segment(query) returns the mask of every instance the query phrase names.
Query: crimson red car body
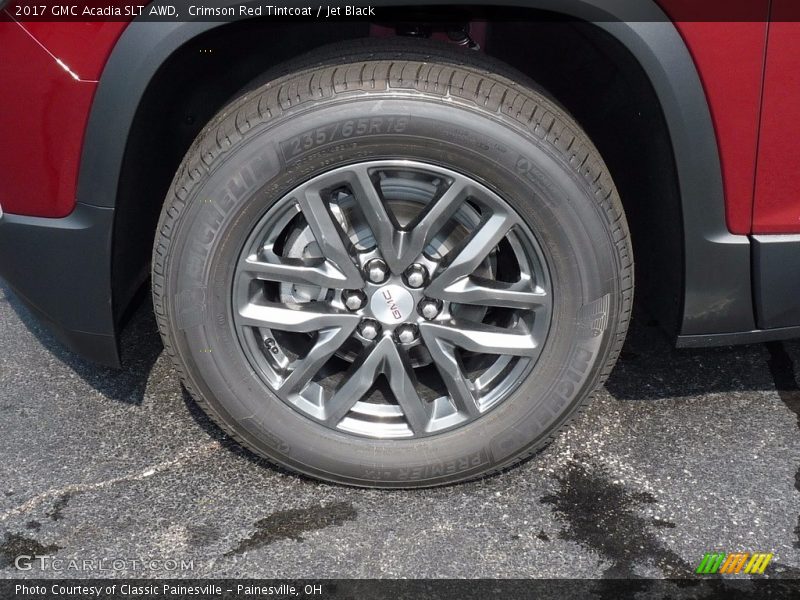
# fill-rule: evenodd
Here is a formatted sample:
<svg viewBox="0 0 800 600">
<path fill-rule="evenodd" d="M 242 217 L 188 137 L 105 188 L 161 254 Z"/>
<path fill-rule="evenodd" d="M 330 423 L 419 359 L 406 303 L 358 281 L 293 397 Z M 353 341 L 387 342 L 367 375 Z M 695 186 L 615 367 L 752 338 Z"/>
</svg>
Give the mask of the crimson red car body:
<svg viewBox="0 0 800 600">
<path fill-rule="evenodd" d="M 712 225 L 691 234 L 686 229 L 698 221 L 691 213 L 694 201 L 685 193 L 690 183 L 678 164 L 676 183 L 683 195 L 684 285 L 678 331 L 685 346 L 792 336 L 800 332 L 794 309 L 784 303 L 774 307 L 772 296 L 786 292 L 775 282 L 783 279 L 773 266 L 759 262 L 774 254 L 785 258 L 788 240 L 769 235 L 800 233 L 800 154 L 797 150 L 800 128 L 800 24 L 794 21 L 792 0 L 755 0 L 738 4 L 744 16 L 731 20 L 686 20 L 686 1 L 664 0 L 659 5 L 675 21 L 648 24 L 665 40 L 664 26 L 676 29 L 686 46 L 675 53 L 689 52 L 695 72 L 686 74 L 688 87 L 693 77 L 699 77 L 713 128 L 713 139 L 708 141 L 701 130 L 678 132 L 679 126 L 691 128 L 693 108 L 683 106 L 682 89 L 669 88 L 668 80 L 679 81 L 684 74 L 658 73 L 676 63 L 662 43 L 660 53 L 639 43 L 650 34 L 640 22 L 628 48 L 646 71 L 663 107 L 677 162 L 691 163 L 696 157 L 680 156 L 679 135 L 684 146 L 712 144 L 718 156 L 717 173 L 707 172 L 709 179 L 721 178 L 725 204 L 719 206 L 698 187 L 694 193 L 710 204 L 702 209 L 704 216 L 722 210 L 725 218 L 721 229 Z M 8 7 L 0 31 L 5 58 L 0 64 L 5 99 L 0 121 L 0 137 L 8 142 L 0 146 L 0 205 L 5 214 L 48 219 L 69 219 L 80 201 L 88 207 L 113 208 L 120 178 L 105 186 L 79 181 L 90 164 L 116 168 L 112 155 L 95 144 L 106 121 L 109 131 L 119 126 L 113 111 L 97 109 L 101 88 L 123 78 L 109 67 L 126 37 L 134 39 L 127 21 L 69 22 L 43 22 L 16 18 Z M 51 322 L 68 330 L 114 338 L 125 302 L 116 303 L 105 318 L 114 321 L 87 332 L 87 324 L 64 323 L 20 284 L 15 287 Z M 167 58 L 194 37 L 214 28 L 190 26 L 164 45 Z M 130 69 L 157 73 L 149 47 Z M 100 234 L 111 264 L 116 252 L 111 231 Z M 702 288 L 703 266 L 695 260 L 709 264 L 708 288 Z M 720 253 L 709 259 L 704 251 L 713 244 Z M 552 2 L 531 2 L 531 6 L 553 9 Z M 667 115 L 667 103 L 674 103 L 675 119 Z M 137 104 L 121 120 L 133 121 Z M 177 26 L 160 24 L 172 35 Z M 38 221 L 25 223 L 26 227 L 45 226 Z M 146 37 L 140 25 L 134 35 Z M 118 141 L 123 153 L 128 139 Z M 130 40 L 124 51 L 132 56 Z M 122 272 L 109 264 L 108 272 Z M 615 25 L 605 28 L 614 36 Z M 719 275 L 720 265 L 730 271 Z M 110 296 L 109 288 L 97 294 Z M 91 198 L 81 196 L 89 188 Z"/>
<path fill-rule="evenodd" d="M 77 178 L 83 136 L 93 96 L 104 65 L 116 40 L 128 23 L 122 22 L 93 22 L 21 23 L 11 20 L 0 22 L 0 38 L 7 56 L 13 56 L 15 60 L 4 60 L 0 65 L 0 73 L 5 89 L 12 91 L 14 100 L 6 104 L 4 117 L 0 122 L 0 137 L 16 141 L 0 148 L 0 161 L 5 165 L 2 204 L 4 210 L 10 213 L 44 217 L 64 217 L 75 207 Z"/>
</svg>

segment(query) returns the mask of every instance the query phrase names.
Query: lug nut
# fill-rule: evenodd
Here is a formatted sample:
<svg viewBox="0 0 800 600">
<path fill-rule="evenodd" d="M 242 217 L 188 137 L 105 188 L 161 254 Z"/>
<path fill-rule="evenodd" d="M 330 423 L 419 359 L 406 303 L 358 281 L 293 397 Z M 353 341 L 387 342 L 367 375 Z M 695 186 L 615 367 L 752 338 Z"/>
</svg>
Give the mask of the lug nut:
<svg viewBox="0 0 800 600">
<path fill-rule="evenodd" d="M 420 302 L 418 306 L 419 313 L 427 320 L 433 320 L 438 316 L 441 310 L 442 306 L 441 302 L 437 300 L 429 298 L 424 298 Z"/>
<path fill-rule="evenodd" d="M 416 340 L 418 335 L 418 330 L 416 326 L 412 324 L 404 324 L 395 329 L 395 336 L 397 341 L 404 344 L 409 344 Z"/>
<path fill-rule="evenodd" d="M 342 292 L 342 300 L 348 310 L 352 311 L 356 311 L 362 308 L 366 302 L 366 295 L 360 290 L 346 290 Z"/>
<path fill-rule="evenodd" d="M 370 319 L 363 319 L 359 325 L 358 331 L 362 337 L 368 340 L 373 340 L 379 335 L 380 331 L 380 325 L 377 321 Z"/>
<path fill-rule="evenodd" d="M 375 258 L 368 261 L 365 266 L 365 271 L 369 280 L 373 283 L 378 284 L 382 283 L 387 279 L 389 271 L 387 264 L 381 259 Z"/>
<path fill-rule="evenodd" d="M 407 268 L 404 274 L 405 281 L 408 286 L 412 288 L 419 288 L 426 284 L 428 276 L 427 268 L 420 264 L 413 264 Z"/>
</svg>

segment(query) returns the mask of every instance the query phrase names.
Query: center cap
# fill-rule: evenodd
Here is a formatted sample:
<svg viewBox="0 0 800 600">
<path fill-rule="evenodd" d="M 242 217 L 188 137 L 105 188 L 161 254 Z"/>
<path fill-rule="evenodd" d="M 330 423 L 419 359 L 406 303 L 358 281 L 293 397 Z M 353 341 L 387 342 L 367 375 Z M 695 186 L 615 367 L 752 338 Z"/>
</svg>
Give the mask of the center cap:
<svg viewBox="0 0 800 600">
<path fill-rule="evenodd" d="M 414 309 L 414 300 L 412 296 L 406 289 L 399 285 L 392 284 L 381 287 L 373 293 L 370 302 L 370 308 L 375 318 L 387 325 L 393 325 L 402 323 L 411 315 Z"/>
</svg>

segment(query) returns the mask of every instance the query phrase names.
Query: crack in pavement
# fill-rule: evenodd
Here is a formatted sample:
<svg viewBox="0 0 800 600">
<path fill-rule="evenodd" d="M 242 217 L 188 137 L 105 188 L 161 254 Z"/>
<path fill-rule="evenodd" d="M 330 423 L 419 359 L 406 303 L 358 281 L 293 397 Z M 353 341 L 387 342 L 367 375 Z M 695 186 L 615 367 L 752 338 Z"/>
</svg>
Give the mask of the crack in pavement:
<svg viewBox="0 0 800 600">
<path fill-rule="evenodd" d="M 221 448 L 221 444 L 217 440 L 213 442 L 199 446 L 186 449 L 173 458 L 154 465 L 140 472 L 92 483 L 73 484 L 45 491 L 31 498 L 22 504 L 5 512 L 0 515 L 0 523 L 12 517 L 22 515 L 52 498 L 56 498 L 56 506 L 65 498 L 76 494 L 104 489 L 122 483 L 141 481 L 160 473 L 180 465 L 186 461 L 212 454 Z"/>
<path fill-rule="evenodd" d="M 63 512 L 70 500 L 74 496 L 74 492 L 66 492 L 57 498 L 51 509 L 47 514 L 47 515 L 51 520 L 56 521 L 63 519 Z"/>
</svg>

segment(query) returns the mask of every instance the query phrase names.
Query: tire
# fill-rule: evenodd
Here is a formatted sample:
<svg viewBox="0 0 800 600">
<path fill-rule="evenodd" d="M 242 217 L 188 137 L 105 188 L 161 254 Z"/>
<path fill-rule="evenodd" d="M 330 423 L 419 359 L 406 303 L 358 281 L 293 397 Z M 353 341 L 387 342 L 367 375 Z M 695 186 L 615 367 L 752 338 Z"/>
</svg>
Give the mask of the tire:
<svg viewBox="0 0 800 600">
<path fill-rule="evenodd" d="M 424 487 L 463 481 L 505 469 L 544 448 L 583 407 L 611 370 L 625 338 L 633 296 L 633 267 L 629 233 L 618 193 L 597 150 L 572 117 L 522 76 L 477 56 L 435 46 L 360 45 L 302 59 L 295 70 L 256 88 L 227 105 L 199 135 L 184 159 L 167 195 L 154 244 L 152 283 L 155 311 L 164 344 L 190 394 L 209 416 L 241 444 L 278 465 L 322 480 L 370 487 Z M 444 226 L 430 216 L 440 195 Z"/>
</svg>

